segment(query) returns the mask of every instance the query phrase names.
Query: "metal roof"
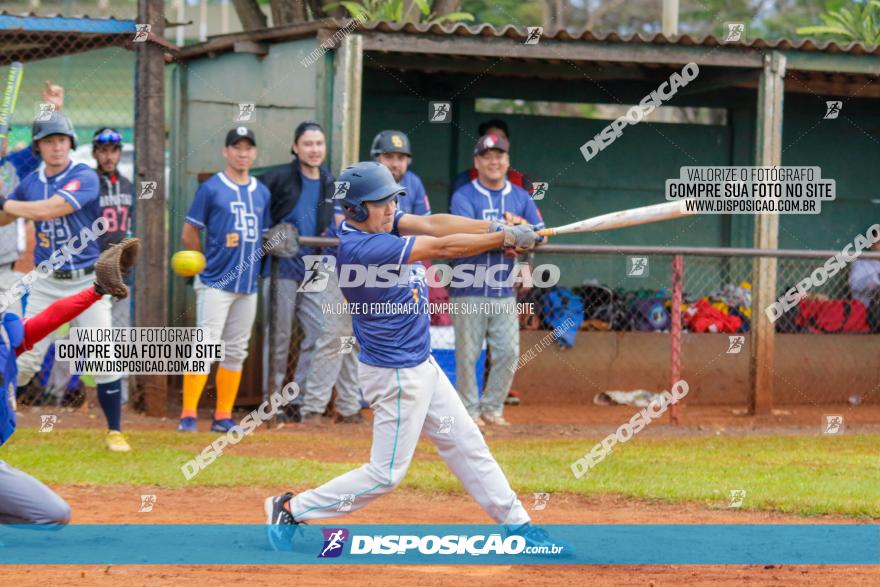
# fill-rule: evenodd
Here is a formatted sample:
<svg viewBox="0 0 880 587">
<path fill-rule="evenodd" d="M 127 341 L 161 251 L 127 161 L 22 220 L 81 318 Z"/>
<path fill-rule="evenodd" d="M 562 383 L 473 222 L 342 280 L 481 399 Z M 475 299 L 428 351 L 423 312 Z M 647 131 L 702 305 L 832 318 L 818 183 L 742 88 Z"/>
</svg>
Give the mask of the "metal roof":
<svg viewBox="0 0 880 587">
<path fill-rule="evenodd" d="M 867 46 L 861 43 L 852 43 L 840 44 L 834 41 L 822 41 L 811 38 L 793 40 L 789 39 L 766 40 L 758 38 L 732 42 L 710 35 L 699 37 L 685 34 L 668 37 L 660 33 L 649 35 L 636 34 L 622 35 L 615 32 L 602 33 L 585 29 L 574 31 L 561 29 L 550 34 L 542 34 L 542 39 L 568 42 L 587 41 L 610 43 L 697 46 L 714 48 L 720 46 L 774 50 L 784 50 L 880 55 L 880 46 Z M 360 28 L 364 30 L 387 32 L 467 37 L 509 38 L 523 41 L 527 36 L 526 27 L 507 25 L 499 29 L 490 24 L 468 25 L 461 23 L 450 25 L 401 23 L 385 21 L 364 23 Z"/>
<path fill-rule="evenodd" d="M 584 29 L 579 31 L 558 30 L 541 36 L 542 40 L 558 41 L 557 46 L 621 45 L 631 47 L 679 49 L 705 48 L 725 51 L 754 53 L 774 50 L 833 55 L 880 56 L 880 46 L 867 46 L 861 43 L 842 43 L 807 38 L 795 40 L 787 39 L 768 40 L 756 38 L 732 42 L 710 35 L 700 37 L 689 35 L 666 36 L 662 34 L 646 35 L 639 34 L 621 35 L 615 32 L 601 33 Z M 489 24 L 469 25 L 459 23 L 450 25 L 401 23 L 384 21 L 362 23 L 357 30 L 364 34 L 383 34 L 398 37 L 402 42 L 407 38 L 442 41 L 493 39 L 510 39 L 520 46 L 527 36 L 527 28 L 509 25 L 499 28 Z M 187 46 L 182 49 L 179 57 L 184 60 L 233 50 L 236 43 L 246 41 L 272 43 L 318 35 L 327 39 L 327 32 L 345 28 L 351 21 L 347 19 L 326 19 L 305 23 L 209 37 L 206 42 Z"/>
<path fill-rule="evenodd" d="M 51 16 L 39 16 L 32 13 L 24 14 L 12 14 L 2 10 L 0 14 L 0 65 L 5 65 L 15 61 L 29 61 L 77 53 L 110 46 L 120 46 L 129 44 L 135 31 L 135 21 L 111 18 L 67 17 L 59 15 Z"/>
</svg>

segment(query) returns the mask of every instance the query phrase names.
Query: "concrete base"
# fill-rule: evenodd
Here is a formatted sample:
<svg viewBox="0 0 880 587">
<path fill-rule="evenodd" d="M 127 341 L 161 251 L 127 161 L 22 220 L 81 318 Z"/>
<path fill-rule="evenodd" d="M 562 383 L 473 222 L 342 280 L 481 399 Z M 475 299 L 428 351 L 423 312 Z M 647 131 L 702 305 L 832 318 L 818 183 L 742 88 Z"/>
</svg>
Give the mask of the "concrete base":
<svg viewBox="0 0 880 587">
<path fill-rule="evenodd" d="M 603 391 L 645 389 L 658 392 L 670 386 L 670 341 L 668 333 L 616 332 L 579 332 L 573 349 L 560 350 L 548 331 L 522 331 L 520 353 L 525 356 L 531 348 L 535 356 L 518 370 L 513 387 L 523 392 L 531 403 L 591 403 L 595 394 Z M 880 335 L 833 335 L 777 334 L 774 382 L 774 404 L 817 404 L 846 402 L 849 395 L 858 394 L 870 400 L 879 396 Z M 728 354 L 729 339 L 727 334 L 695 334 L 685 333 L 682 342 L 682 376 L 691 387 L 686 403 L 702 405 L 747 404 L 749 392 L 749 335 L 739 354 Z"/>
</svg>

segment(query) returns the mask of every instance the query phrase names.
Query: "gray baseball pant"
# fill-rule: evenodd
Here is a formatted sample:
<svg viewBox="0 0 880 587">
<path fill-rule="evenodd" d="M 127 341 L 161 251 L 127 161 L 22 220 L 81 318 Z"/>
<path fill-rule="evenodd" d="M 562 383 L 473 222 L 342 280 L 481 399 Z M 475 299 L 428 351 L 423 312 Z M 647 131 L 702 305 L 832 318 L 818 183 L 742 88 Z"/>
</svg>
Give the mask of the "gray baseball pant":
<svg viewBox="0 0 880 587">
<path fill-rule="evenodd" d="M 339 311 L 345 301 L 338 284 L 338 277 L 335 271 L 330 271 L 325 291 L 312 294 L 320 297 L 319 301 L 322 306 L 330 305 L 331 309 L 323 308 L 323 328 L 317 341 L 303 390 L 304 394 L 302 412 L 307 413 L 323 414 L 327 407 L 335 383 L 337 394 L 335 406 L 338 415 L 345 417 L 357 414 L 361 410 L 358 380 L 358 346 L 355 340 L 352 345 L 343 345 L 343 337 L 353 337 L 352 320 L 350 315 Z"/>
<path fill-rule="evenodd" d="M 484 413 L 496 416 L 502 416 L 504 403 L 514 378 L 514 369 L 519 357 L 519 328 L 515 297 L 494 298 L 475 296 L 454 297 L 455 302 L 468 305 L 472 308 L 485 307 L 491 311 L 482 313 L 465 312 L 452 314 L 455 337 L 456 387 L 469 414 L 474 417 Z M 485 340 L 491 351 L 491 368 L 482 399 L 478 395 L 475 367 Z"/>
<path fill-rule="evenodd" d="M 303 390 L 323 323 L 323 316 L 320 303 L 321 292 L 297 292 L 300 282 L 288 279 L 277 279 L 277 297 L 274 315 L 265 318 L 264 355 L 264 393 L 266 397 L 273 392 L 281 390 L 287 382 L 285 382 L 294 317 L 296 317 L 304 333 L 293 381 Z M 270 300 L 270 279 L 264 281 L 264 300 Z M 275 345 L 271 344 L 269 333 L 269 321 L 274 325 Z M 303 400 L 301 395 L 291 403 L 302 406 Z"/>
<path fill-rule="evenodd" d="M 68 524 L 71 518 L 71 510 L 68 504 L 44 484 L 35 478 L 0 460 L 0 524 Z"/>
</svg>

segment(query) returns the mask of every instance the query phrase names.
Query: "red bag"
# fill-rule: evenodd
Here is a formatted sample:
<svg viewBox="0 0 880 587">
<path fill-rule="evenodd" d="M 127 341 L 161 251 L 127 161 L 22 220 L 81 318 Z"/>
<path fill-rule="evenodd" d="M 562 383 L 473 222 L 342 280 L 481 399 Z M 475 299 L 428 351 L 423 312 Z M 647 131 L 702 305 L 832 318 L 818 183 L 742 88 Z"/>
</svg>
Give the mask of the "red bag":
<svg viewBox="0 0 880 587">
<path fill-rule="evenodd" d="M 429 302 L 432 306 L 432 308 L 447 307 L 450 299 L 448 292 L 445 287 L 439 286 L 429 286 Z M 451 317 L 447 311 L 435 313 L 430 316 L 430 322 L 431 326 L 448 326 L 452 325 Z M 421 262 L 427 269 L 431 267 L 431 262 L 426 260 Z"/>
<path fill-rule="evenodd" d="M 742 321 L 738 316 L 733 316 L 725 314 L 713 306 L 704 298 L 699 300 L 685 311 L 683 315 L 683 320 L 686 326 L 690 331 L 698 333 L 706 332 L 719 333 L 735 333 L 739 331 Z"/>
<path fill-rule="evenodd" d="M 817 333 L 861 332 L 866 334 L 869 330 L 867 320 L 867 310 L 863 303 L 857 300 L 817 300 L 805 299 L 800 302 L 796 323 L 807 331 Z"/>
</svg>

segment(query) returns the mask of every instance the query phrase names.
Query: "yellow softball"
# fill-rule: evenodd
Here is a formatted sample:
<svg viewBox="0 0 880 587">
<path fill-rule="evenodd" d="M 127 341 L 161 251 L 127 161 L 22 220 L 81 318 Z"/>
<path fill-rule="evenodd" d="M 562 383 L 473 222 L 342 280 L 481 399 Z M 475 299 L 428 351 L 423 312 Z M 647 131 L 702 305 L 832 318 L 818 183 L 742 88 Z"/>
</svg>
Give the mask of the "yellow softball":
<svg viewBox="0 0 880 587">
<path fill-rule="evenodd" d="M 171 266 L 173 271 L 179 275 L 186 277 L 194 276 L 200 273 L 204 268 L 206 264 L 205 256 L 201 252 L 193 250 L 183 250 L 175 253 L 171 259 Z"/>
</svg>

